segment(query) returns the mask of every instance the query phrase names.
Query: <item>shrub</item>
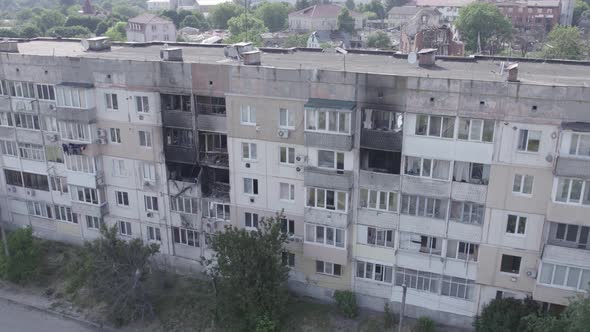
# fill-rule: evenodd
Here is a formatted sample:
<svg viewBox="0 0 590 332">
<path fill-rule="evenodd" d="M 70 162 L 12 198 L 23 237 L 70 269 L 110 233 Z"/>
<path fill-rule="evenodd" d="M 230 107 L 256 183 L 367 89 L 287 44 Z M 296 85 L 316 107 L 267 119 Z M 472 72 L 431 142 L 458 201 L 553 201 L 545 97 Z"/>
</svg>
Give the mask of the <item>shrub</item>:
<svg viewBox="0 0 590 332">
<path fill-rule="evenodd" d="M 474 324 L 476 332 L 492 332 L 499 331 L 514 332 L 523 331 L 526 324 L 522 318 L 530 314 L 534 314 L 538 312 L 539 306 L 531 299 L 522 300 L 510 298 L 504 299 L 495 299 L 490 302 L 483 308 L 480 316 L 476 317 Z"/>
<path fill-rule="evenodd" d="M 398 320 L 397 317 L 391 310 L 388 302 L 386 302 L 384 308 L 384 327 L 388 329 L 389 329 L 398 324 Z"/>
<path fill-rule="evenodd" d="M 427 317 L 421 317 L 417 320 L 416 324 L 413 329 L 414 332 L 434 332 L 436 331 L 436 327 L 435 322 L 431 319 Z"/>
<path fill-rule="evenodd" d="M 19 229 L 8 236 L 7 242 L 10 256 L 6 257 L 2 249 L 0 253 L 0 276 L 14 282 L 21 283 L 25 283 L 33 279 L 37 274 L 41 259 L 39 246 L 33 237 L 31 227 Z"/>
<path fill-rule="evenodd" d="M 278 331 L 278 327 L 277 329 L 278 324 L 274 321 L 270 319 L 266 314 L 265 316 L 257 320 L 255 332 L 274 332 Z"/>
<path fill-rule="evenodd" d="M 335 291 L 333 296 L 336 302 L 337 307 L 344 316 L 348 318 L 353 318 L 357 316 L 358 310 L 356 301 L 356 297 L 354 293 L 349 291 Z"/>
</svg>

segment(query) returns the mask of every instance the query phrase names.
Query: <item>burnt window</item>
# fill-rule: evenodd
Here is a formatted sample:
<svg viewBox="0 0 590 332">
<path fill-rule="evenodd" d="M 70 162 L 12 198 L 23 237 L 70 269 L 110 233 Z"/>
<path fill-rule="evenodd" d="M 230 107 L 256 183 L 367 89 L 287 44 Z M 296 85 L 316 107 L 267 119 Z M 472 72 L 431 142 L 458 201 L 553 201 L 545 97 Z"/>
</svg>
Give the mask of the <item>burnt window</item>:
<svg viewBox="0 0 590 332">
<path fill-rule="evenodd" d="M 166 128 L 166 144 L 170 146 L 174 146 L 191 147 L 193 146 L 193 131 L 188 129 L 172 128 Z"/>
<path fill-rule="evenodd" d="M 168 111 L 174 111 L 191 112 L 191 97 L 187 95 L 177 95 L 161 94 L 162 109 Z"/>
<path fill-rule="evenodd" d="M 197 112 L 203 114 L 209 114 L 226 115 L 226 105 L 225 98 L 221 97 L 201 96 L 195 96 Z"/>
<path fill-rule="evenodd" d="M 361 149 L 361 169 L 376 172 L 386 173 L 393 174 L 400 174 L 401 153 L 397 152 L 391 152 L 378 150 L 366 149 Z"/>
<path fill-rule="evenodd" d="M 22 176 L 21 172 L 7 169 L 4 170 L 5 173 L 5 177 L 7 185 L 23 186 L 23 183 Z"/>
</svg>

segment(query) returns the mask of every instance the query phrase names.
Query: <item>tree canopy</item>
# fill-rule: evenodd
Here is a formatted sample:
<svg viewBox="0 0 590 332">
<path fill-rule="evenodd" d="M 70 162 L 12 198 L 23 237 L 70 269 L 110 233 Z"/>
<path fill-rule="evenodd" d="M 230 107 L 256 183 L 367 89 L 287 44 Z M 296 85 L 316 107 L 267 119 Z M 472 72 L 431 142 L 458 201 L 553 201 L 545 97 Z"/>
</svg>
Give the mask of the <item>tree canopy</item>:
<svg viewBox="0 0 590 332">
<path fill-rule="evenodd" d="M 52 37 L 76 38 L 87 38 L 91 36 L 91 32 L 88 28 L 81 26 L 58 26 L 60 27 L 55 27 L 49 30 L 47 34 Z"/>
<path fill-rule="evenodd" d="M 213 27 L 219 29 L 228 29 L 229 20 L 240 15 L 244 12 L 244 8 L 237 5 L 233 3 L 224 3 L 214 7 L 209 14 L 209 19 Z"/>
<path fill-rule="evenodd" d="M 254 13 L 256 17 L 263 21 L 263 24 L 267 27 L 270 32 L 280 31 L 286 28 L 288 24 L 288 16 L 290 9 L 289 5 L 282 3 L 271 3 L 265 2 L 257 7 Z"/>
<path fill-rule="evenodd" d="M 580 33 L 577 27 L 555 26 L 548 36 L 543 52 L 544 58 L 559 59 L 565 59 L 578 60 L 584 58 L 584 47 L 580 38 Z"/>
<path fill-rule="evenodd" d="M 574 11 L 573 15 L 572 22 L 573 25 L 577 25 L 583 13 L 590 10 L 590 0 L 587 2 L 583 0 L 576 0 L 575 3 Z"/>
<path fill-rule="evenodd" d="M 338 28 L 341 31 L 347 32 L 352 34 L 355 30 L 355 21 L 353 17 L 351 16 L 349 11 L 347 8 L 343 8 L 337 18 L 337 22 Z"/>
<path fill-rule="evenodd" d="M 387 49 L 391 48 L 391 41 L 389 37 L 386 33 L 381 31 L 377 31 L 369 36 L 367 40 L 367 46 L 371 48 Z"/>
<path fill-rule="evenodd" d="M 105 36 L 109 37 L 111 40 L 116 41 L 126 41 L 126 31 L 125 29 L 127 25 L 125 22 L 117 22 L 115 25 L 110 28 L 105 32 Z"/>
<path fill-rule="evenodd" d="M 295 9 L 298 10 L 304 9 L 310 6 L 310 2 L 307 0 L 296 0 Z"/>
<path fill-rule="evenodd" d="M 185 16 L 180 25 L 181 28 L 185 27 L 189 27 L 196 28 L 202 31 L 205 30 L 209 29 L 209 24 L 207 20 L 203 15 L 202 13 L 195 13 L 192 15 Z"/>
<path fill-rule="evenodd" d="M 512 26 L 510 22 L 500 11 L 495 4 L 475 2 L 465 7 L 460 10 L 456 25 L 461 34 L 462 38 L 466 43 L 466 49 L 474 52 L 478 52 L 478 38 L 481 45 L 481 50 L 489 53 L 494 54 L 500 50 L 503 44 L 511 40 L 512 36 Z"/>
<path fill-rule="evenodd" d="M 386 12 L 389 12 L 390 9 L 394 7 L 397 7 L 405 5 L 409 0 L 385 0 L 385 8 Z"/>
<path fill-rule="evenodd" d="M 582 332 L 587 331 L 590 326 L 590 298 L 586 295 L 580 295 L 572 301 L 564 311 L 559 316 L 547 315 L 530 315 L 524 318 L 524 320 L 527 326 L 527 332 Z"/>
<path fill-rule="evenodd" d="M 536 302 L 529 298 L 522 300 L 509 298 L 503 299 L 495 299 L 483 307 L 481 314 L 475 320 L 474 325 L 477 332 L 495 332 L 499 331 L 510 332 L 523 332 L 527 325 L 523 318 L 531 314 L 536 314 L 539 308 Z"/>
</svg>

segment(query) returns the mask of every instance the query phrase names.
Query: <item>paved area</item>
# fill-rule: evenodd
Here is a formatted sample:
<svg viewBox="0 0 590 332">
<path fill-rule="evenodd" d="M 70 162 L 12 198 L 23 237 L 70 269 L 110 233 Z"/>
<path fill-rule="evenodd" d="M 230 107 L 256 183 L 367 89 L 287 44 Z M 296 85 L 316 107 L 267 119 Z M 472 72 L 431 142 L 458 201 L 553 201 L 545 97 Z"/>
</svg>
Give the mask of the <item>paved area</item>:
<svg viewBox="0 0 590 332">
<path fill-rule="evenodd" d="M 8 301 L 0 298 L 0 331 L 13 332 L 76 332 L 96 332 L 101 330 L 96 329 L 68 319 L 53 315 L 17 304 Z"/>
</svg>

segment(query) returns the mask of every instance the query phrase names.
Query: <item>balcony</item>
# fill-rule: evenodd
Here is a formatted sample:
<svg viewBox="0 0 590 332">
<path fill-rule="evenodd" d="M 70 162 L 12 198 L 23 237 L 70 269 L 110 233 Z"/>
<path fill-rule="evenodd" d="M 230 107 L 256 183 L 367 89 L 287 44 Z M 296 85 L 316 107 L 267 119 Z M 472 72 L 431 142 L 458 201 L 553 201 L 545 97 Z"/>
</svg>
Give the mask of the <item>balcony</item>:
<svg viewBox="0 0 590 332">
<path fill-rule="evenodd" d="M 590 159 L 582 159 L 574 158 L 566 156 L 560 156 L 557 160 L 555 171 L 557 176 L 571 177 L 586 178 L 590 178 Z"/>
<path fill-rule="evenodd" d="M 95 205 L 72 201 L 72 212 L 74 213 L 93 216 L 101 218 L 105 216 L 109 213 L 108 204 L 106 203 L 99 205 Z"/>
<path fill-rule="evenodd" d="M 349 222 L 349 218 L 348 213 L 333 212 L 329 210 L 320 209 L 312 208 L 305 208 L 305 218 L 306 222 L 336 227 L 341 228 L 346 228 Z"/>
<path fill-rule="evenodd" d="M 319 260 L 338 264 L 343 265 L 348 265 L 348 251 L 344 248 L 329 247 L 312 243 L 305 242 L 303 245 L 303 255 L 314 260 Z"/>
<path fill-rule="evenodd" d="M 359 174 L 360 176 L 360 187 L 368 188 L 372 189 L 388 191 L 399 191 L 400 187 L 400 175 L 398 174 L 381 173 L 373 171 L 367 170 L 361 170 Z"/>
<path fill-rule="evenodd" d="M 95 123 L 97 118 L 97 111 L 96 107 L 91 107 L 86 109 L 74 108 L 63 106 L 56 106 L 56 112 L 53 113 L 58 121 L 70 121 L 82 123 Z"/>
<path fill-rule="evenodd" d="M 304 136 L 305 140 L 305 145 L 314 147 L 330 149 L 331 150 L 350 151 L 353 147 L 353 135 L 334 134 L 315 132 L 306 131 Z"/>
<path fill-rule="evenodd" d="M 544 247 L 542 258 L 545 262 L 545 260 L 554 262 L 558 262 L 564 265 L 568 265 L 577 266 L 585 268 L 590 268 L 590 250 L 585 250 L 573 248 L 569 248 L 564 246 L 558 245 L 549 244 Z"/>
<path fill-rule="evenodd" d="M 229 181 L 229 169 L 212 168 L 208 168 L 206 167 L 202 169 L 202 173 L 200 177 L 201 181 L 202 197 L 221 202 L 230 202 L 230 191 L 231 189 Z"/>
<path fill-rule="evenodd" d="M 11 111 L 12 109 L 11 101 L 10 97 L 4 96 L 0 96 L 0 111 Z"/>
<path fill-rule="evenodd" d="M 413 176 L 404 176 L 402 183 L 402 191 L 407 194 L 418 195 L 424 195 L 426 194 L 430 197 L 450 197 L 451 191 L 451 186 L 450 182 L 446 181 L 432 179 Z"/>
<path fill-rule="evenodd" d="M 361 140 L 360 144 L 362 148 L 376 149 L 380 150 L 389 151 L 401 152 L 402 146 L 402 141 L 403 135 L 402 131 L 395 132 L 393 131 L 385 131 L 369 129 L 364 129 L 363 127 L 361 134 Z"/>
<path fill-rule="evenodd" d="M 344 191 L 348 191 L 352 188 L 353 182 L 353 175 L 351 171 L 341 171 L 321 169 L 316 167 L 306 167 L 304 175 L 304 185 Z"/>
<path fill-rule="evenodd" d="M 209 114 L 198 114 L 197 121 L 197 127 L 199 130 L 203 130 L 217 132 L 227 132 L 227 126 L 226 119 L 225 115 Z"/>
<path fill-rule="evenodd" d="M 229 168 L 229 162 L 227 144 L 227 135 L 213 132 L 203 132 L 199 131 L 199 163 L 204 166 L 225 168 Z"/>
<path fill-rule="evenodd" d="M 487 185 L 483 185 L 473 184 L 465 182 L 452 182 L 451 187 L 451 199 L 458 201 L 465 201 L 474 202 L 480 204 L 485 204 L 487 195 Z"/>
</svg>

